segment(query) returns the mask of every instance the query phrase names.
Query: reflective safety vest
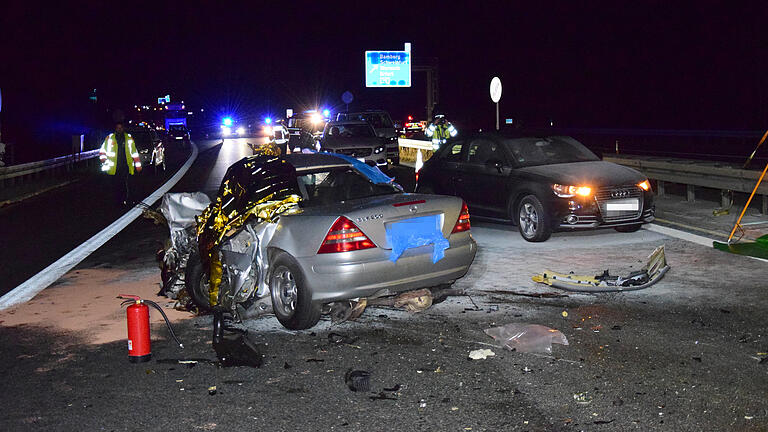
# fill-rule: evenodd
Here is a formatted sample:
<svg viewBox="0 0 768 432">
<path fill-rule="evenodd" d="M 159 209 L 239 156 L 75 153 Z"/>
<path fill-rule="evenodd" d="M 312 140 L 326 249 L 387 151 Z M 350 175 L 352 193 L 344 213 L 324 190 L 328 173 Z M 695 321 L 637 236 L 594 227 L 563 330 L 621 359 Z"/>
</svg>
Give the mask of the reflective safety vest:
<svg viewBox="0 0 768 432">
<path fill-rule="evenodd" d="M 431 139 L 434 149 L 437 150 L 441 145 L 446 143 L 448 138 L 455 137 L 458 133 L 457 129 L 449 122 L 442 124 L 437 124 L 433 123 L 429 125 L 425 131 L 426 136 Z"/>
<path fill-rule="evenodd" d="M 99 156 L 102 164 L 101 171 L 109 175 L 115 175 L 117 164 L 117 143 L 114 132 L 106 137 L 99 150 Z M 136 148 L 134 140 L 130 134 L 125 133 L 125 148 L 126 160 L 125 162 L 128 166 L 130 175 L 134 175 L 134 167 L 141 168 L 141 164 L 139 154 Z"/>
</svg>

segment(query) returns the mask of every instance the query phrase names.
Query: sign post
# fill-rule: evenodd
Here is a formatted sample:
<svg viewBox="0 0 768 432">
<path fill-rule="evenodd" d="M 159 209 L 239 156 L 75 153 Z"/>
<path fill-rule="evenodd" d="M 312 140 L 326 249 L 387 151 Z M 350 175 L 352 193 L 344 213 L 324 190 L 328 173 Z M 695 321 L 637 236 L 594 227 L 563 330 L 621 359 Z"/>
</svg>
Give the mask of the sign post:
<svg viewBox="0 0 768 432">
<path fill-rule="evenodd" d="M 493 77 L 490 84 L 490 93 L 491 99 L 496 105 L 496 130 L 498 131 L 500 127 L 499 122 L 499 107 L 498 103 L 501 97 L 502 91 L 502 87 L 500 79 L 497 77 Z"/>
<path fill-rule="evenodd" d="M 349 105 L 353 100 L 354 99 L 353 95 L 350 91 L 346 91 L 342 94 L 341 98 L 342 100 L 346 105 L 346 111 L 349 112 Z"/>
</svg>

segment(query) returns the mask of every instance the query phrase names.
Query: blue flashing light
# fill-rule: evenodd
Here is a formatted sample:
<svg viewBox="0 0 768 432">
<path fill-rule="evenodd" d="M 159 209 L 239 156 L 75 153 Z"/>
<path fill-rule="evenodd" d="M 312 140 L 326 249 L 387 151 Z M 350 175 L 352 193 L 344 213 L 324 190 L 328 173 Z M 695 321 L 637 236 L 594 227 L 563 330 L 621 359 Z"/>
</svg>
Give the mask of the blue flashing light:
<svg viewBox="0 0 768 432">
<path fill-rule="evenodd" d="M 271 124 L 272 120 L 270 117 L 266 117 L 265 119 L 265 123 L 267 124 Z"/>
<path fill-rule="evenodd" d="M 324 117 L 327 118 L 330 116 L 330 110 L 328 109 L 324 109 L 322 112 Z"/>
<path fill-rule="evenodd" d="M 232 126 L 233 122 L 231 117 L 225 117 L 223 120 L 223 124 L 226 126 Z"/>
</svg>

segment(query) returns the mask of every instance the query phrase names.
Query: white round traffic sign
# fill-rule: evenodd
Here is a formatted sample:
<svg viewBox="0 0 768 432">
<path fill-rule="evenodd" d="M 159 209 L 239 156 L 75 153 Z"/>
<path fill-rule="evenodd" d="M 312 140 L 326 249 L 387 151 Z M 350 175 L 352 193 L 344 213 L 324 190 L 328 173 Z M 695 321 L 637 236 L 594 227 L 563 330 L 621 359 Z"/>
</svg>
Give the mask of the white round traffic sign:
<svg viewBox="0 0 768 432">
<path fill-rule="evenodd" d="M 491 81 L 490 86 L 490 94 L 491 98 L 494 103 L 498 103 L 501 97 L 502 91 L 502 85 L 500 80 L 498 77 L 494 77 Z"/>
</svg>

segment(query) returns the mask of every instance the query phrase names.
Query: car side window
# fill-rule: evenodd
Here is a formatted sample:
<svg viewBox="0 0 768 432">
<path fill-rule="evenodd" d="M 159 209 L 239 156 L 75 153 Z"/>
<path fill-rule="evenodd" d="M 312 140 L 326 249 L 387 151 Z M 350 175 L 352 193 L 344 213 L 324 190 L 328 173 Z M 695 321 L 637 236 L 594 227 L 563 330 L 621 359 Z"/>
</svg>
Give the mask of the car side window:
<svg viewBox="0 0 768 432">
<path fill-rule="evenodd" d="M 484 165 L 492 160 L 498 160 L 503 162 L 505 159 L 504 154 L 500 146 L 496 143 L 492 141 L 483 139 L 480 139 L 470 142 L 467 153 L 467 162 L 471 164 L 477 164 Z"/>
<path fill-rule="evenodd" d="M 449 145 L 450 146 L 445 152 L 442 159 L 449 162 L 461 162 L 461 155 L 464 142 L 459 141 L 457 142 L 450 142 Z"/>
</svg>

